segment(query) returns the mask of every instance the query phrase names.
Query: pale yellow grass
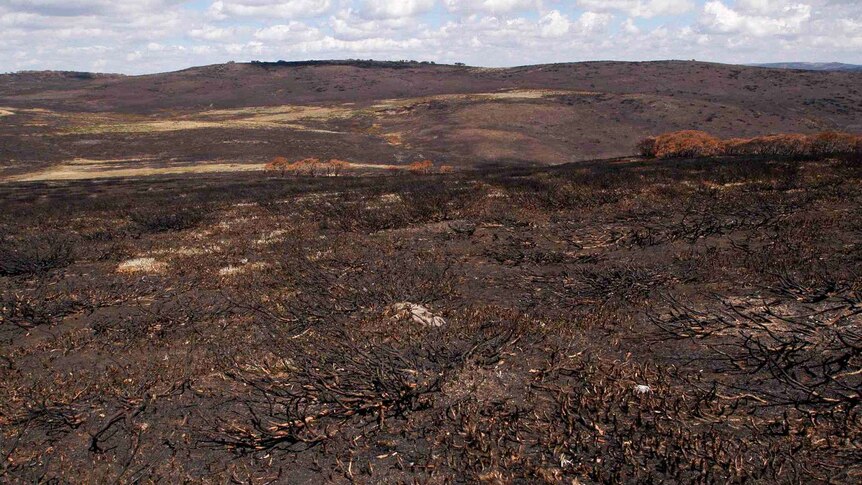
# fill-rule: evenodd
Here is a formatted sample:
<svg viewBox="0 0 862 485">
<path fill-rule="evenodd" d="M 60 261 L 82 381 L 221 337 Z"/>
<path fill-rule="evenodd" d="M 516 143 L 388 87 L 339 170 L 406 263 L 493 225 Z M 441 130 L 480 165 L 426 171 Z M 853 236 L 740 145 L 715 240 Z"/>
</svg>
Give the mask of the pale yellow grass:
<svg viewBox="0 0 862 485">
<path fill-rule="evenodd" d="M 6 116 L 10 116 L 15 114 L 15 112 L 9 109 L 5 108 L 0 108 L 0 117 Z"/>
<path fill-rule="evenodd" d="M 258 171 L 264 170 L 265 164 L 259 163 L 251 164 L 229 163 L 199 163 L 191 165 L 160 167 L 137 167 L 107 168 L 103 165 L 108 161 L 95 161 L 95 163 L 85 163 L 81 158 L 32 173 L 6 178 L 5 182 L 23 182 L 97 179 L 122 177 L 129 178 L 168 174 L 187 174 Z"/>
<path fill-rule="evenodd" d="M 173 248 L 164 248 L 151 251 L 150 254 L 164 256 L 195 256 L 214 253 L 222 251 L 222 248 L 218 245 L 210 244 L 208 245 L 203 245 L 199 247 L 188 247 L 184 246 Z"/>
<path fill-rule="evenodd" d="M 521 89 L 517 90 L 513 90 L 494 92 L 463 94 L 453 94 L 433 95 L 424 97 L 392 99 L 382 100 L 371 108 L 384 110 L 404 107 L 419 103 L 434 101 L 486 101 L 520 99 L 539 99 L 550 96 L 569 95 L 595 95 L 599 93 L 588 91 L 554 90 L 539 89 Z"/>
<path fill-rule="evenodd" d="M 142 158 L 134 158 L 112 159 L 104 159 L 100 160 L 83 158 L 75 158 L 65 163 L 71 165 L 96 165 L 115 164 L 135 162 L 143 162 L 153 160 L 155 160 L 155 157 L 144 157 Z"/>
<path fill-rule="evenodd" d="M 265 163 L 228 163 L 204 162 L 188 165 L 157 167 L 136 167 L 127 165 L 137 162 L 143 162 L 149 159 L 124 159 L 96 160 L 77 158 L 42 170 L 15 176 L 0 178 L 0 183 L 19 182 L 54 181 L 117 178 L 130 178 L 172 174 L 194 174 L 228 172 L 240 172 L 263 171 L 267 168 Z M 360 163 L 347 163 L 347 170 L 407 170 L 407 166 L 403 165 Z"/>
<path fill-rule="evenodd" d="M 241 119 L 240 120 L 212 121 L 180 120 L 166 120 L 125 123 L 103 124 L 87 126 L 78 126 L 64 133 L 77 134 L 83 133 L 90 134 L 113 133 L 151 133 L 205 129 L 247 128 L 252 129 L 285 128 L 301 131 L 335 134 L 341 134 L 336 131 L 311 128 L 300 124 L 280 122 L 274 119 Z"/>
<path fill-rule="evenodd" d="M 145 257 L 122 261 L 117 268 L 117 272 L 129 274 L 132 273 L 137 273 L 156 274 L 164 272 L 167 268 L 167 264 L 153 258 Z"/>
<path fill-rule="evenodd" d="M 334 106 L 330 107 L 324 106 L 283 105 L 270 107 L 251 107 L 234 109 L 214 110 L 209 110 L 194 114 L 193 118 L 200 119 L 241 120 L 264 122 L 271 122 L 280 123 L 297 121 L 309 119 L 329 119 L 350 117 L 356 114 L 356 109 L 340 106 Z"/>
<path fill-rule="evenodd" d="M 339 132 L 309 127 L 297 122 L 304 120 L 325 120 L 352 116 L 354 109 L 305 106 L 279 106 L 277 107 L 258 107 L 229 110 L 211 110 L 181 115 L 170 119 L 155 119 L 139 116 L 103 114 L 96 115 L 79 113 L 58 115 L 72 126 L 62 133 L 68 134 L 131 133 L 151 133 L 207 129 L 247 128 L 252 129 L 285 128 L 301 131 L 318 132 L 332 134 L 339 134 Z"/>
</svg>

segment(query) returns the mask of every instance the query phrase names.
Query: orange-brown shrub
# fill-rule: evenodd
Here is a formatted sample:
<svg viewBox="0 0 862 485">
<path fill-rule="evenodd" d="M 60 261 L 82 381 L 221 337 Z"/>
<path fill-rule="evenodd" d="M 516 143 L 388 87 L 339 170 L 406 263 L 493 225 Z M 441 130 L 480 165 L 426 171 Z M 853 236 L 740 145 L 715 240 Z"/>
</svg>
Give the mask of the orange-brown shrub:
<svg viewBox="0 0 862 485">
<path fill-rule="evenodd" d="M 750 141 L 750 139 L 742 138 L 732 138 L 724 141 L 723 152 L 724 155 L 742 155 L 746 153 L 750 148 L 748 144 Z"/>
<path fill-rule="evenodd" d="M 284 157 L 276 156 L 269 162 L 265 165 L 265 170 L 270 171 L 274 171 L 283 170 L 285 166 L 286 166 L 290 163 L 289 160 Z"/>
<path fill-rule="evenodd" d="M 307 158 L 292 162 L 285 158 L 279 156 L 270 161 L 265 167 L 267 171 L 278 171 L 284 174 L 316 176 L 338 176 L 350 169 L 352 165 L 346 161 L 334 159 L 324 162 L 316 158 Z"/>
<path fill-rule="evenodd" d="M 314 176 L 319 168 L 321 163 L 320 159 L 314 158 L 307 158 L 305 159 L 299 160 L 290 164 L 286 167 L 287 171 L 297 174 Z"/>
<path fill-rule="evenodd" d="M 857 144 L 861 137 L 839 132 L 824 132 L 811 137 L 810 143 L 811 155 L 821 156 L 851 154 L 855 152 Z"/>
<path fill-rule="evenodd" d="M 645 139 L 638 144 L 638 151 L 642 156 L 653 158 L 674 158 L 689 157 L 694 158 L 720 155 L 735 156 L 766 156 L 786 158 L 858 155 L 862 152 L 862 136 L 836 132 L 826 132 L 814 135 L 788 134 L 769 135 L 750 138 L 734 138 L 722 141 L 701 131 L 681 131 Z"/>
<path fill-rule="evenodd" d="M 454 167 L 451 165 L 443 165 L 439 167 L 439 173 L 443 174 L 447 174 L 455 172 L 454 171 Z"/>
<path fill-rule="evenodd" d="M 765 150 L 765 155 L 798 157 L 807 155 L 809 153 L 811 144 L 808 136 L 797 134 L 783 134 L 770 137 L 767 142 L 768 146 Z"/>
<path fill-rule="evenodd" d="M 736 138 L 728 140 L 724 142 L 724 155 L 755 155 L 785 157 L 795 157 L 804 156 L 808 154 L 810 150 L 810 141 L 805 135 L 793 134 L 780 134 L 749 138 Z"/>
<path fill-rule="evenodd" d="M 429 160 L 424 160 L 411 163 L 408 167 L 409 171 L 415 174 L 428 174 L 433 170 L 434 166 L 433 162 Z"/>
<path fill-rule="evenodd" d="M 315 158 L 308 158 L 292 162 L 285 158 L 279 156 L 270 161 L 265 168 L 270 171 L 279 171 L 282 175 L 286 174 L 305 175 L 314 175 L 319 171 L 321 163 L 319 159 Z"/>
<path fill-rule="evenodd" d="M 688 130 L 660 135 L 655 139 L 654 154 L 655 157 L 664 159 L 671 158 L 685 158 L 708 157 L 722 154 L 723 148 L 721 141 L 705 132 L 693 130 Z"/>
</svg>

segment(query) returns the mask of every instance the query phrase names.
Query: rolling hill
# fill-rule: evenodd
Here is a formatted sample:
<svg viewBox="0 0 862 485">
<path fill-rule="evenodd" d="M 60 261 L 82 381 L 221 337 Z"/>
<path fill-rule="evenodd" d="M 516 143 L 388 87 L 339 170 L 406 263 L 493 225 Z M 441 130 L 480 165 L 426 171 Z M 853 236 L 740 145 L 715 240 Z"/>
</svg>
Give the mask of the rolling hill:
<svg viewBox="0 0 862 485">
<path fill-rule="evenodd" d="M 459 167 L 489 164 L 546 165 L 630 155 L 639 139 L 652 133 L 698 128 L 722 137 L 751 136 L 777 132 L 862 131 L 862 73 L 795 71 L 694 62 L 595 62 L 528 66 L 499 69 L 417 63 L 353 61 L 316 61 L 312 62 L 230 63 L 144 76 L 53 72 L 25 72 L 0 76 L 0 108 L 5 115 L 0 128 L 2 175 L 17 176 L 50 166 L 66 170 L 75 159 L 94 165 L 110 161 L 132 167 L 211 163 L 227 166 L 248 163 L 262 164 L 274 156 L 336 158 L 364 164 L 400 164 L 427 158 Z"/>
</svg>

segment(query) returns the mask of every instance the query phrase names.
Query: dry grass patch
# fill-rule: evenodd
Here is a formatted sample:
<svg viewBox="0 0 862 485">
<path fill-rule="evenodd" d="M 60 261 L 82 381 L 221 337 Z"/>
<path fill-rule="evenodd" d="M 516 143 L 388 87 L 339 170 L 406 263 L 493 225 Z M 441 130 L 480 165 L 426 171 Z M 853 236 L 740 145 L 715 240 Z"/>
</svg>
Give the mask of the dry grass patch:
<svg viewBox="0 0 862 485">
<path fill-rule="evenodd" d="M 522 89 L 520 90 L 514 90 L 495 92 L 464 94 L 450 94 L 436 95 L 412 98 L 403 98 L 382 100 L 370 108 L 377 110 L 387 110 L 407 107 L 413 105 L 431 102 L 432 101 L 448 101 L 452 102 L 465 101 L 485 101 L 519 99 L 539 99 L 547 97 L 563 95 L 590 95 L 595 93 L 579 91 L 557 90 L 531 89 Z"/>
<path fill-rule="evenodd" d="M 167 268 L 167 264 L 150 257 L 141 257 L 124 261 L 119 264 L 117 268 L 118 273 L 132 274 L 136 273 L 157 274 L 165 272 Z"/>
<path fill-rule="evenodd" d="M 282 122 L 296 121 L 306 119 L 333 119 L 353 116 L 357 111 L 352 108 L 333 106 L 310 106 L 284 105 L 269 107 L 253 107 L 234 109 L 210 110 L 192 115 L 192 118 L 220 120 L 234 120 L 238 119 L 247 120 Z"/>
<path fill-rule="evenodd" d="M 123 164 L 137 162 L 147 162 L 157 160 L 153 157 L 145 157 L 141 158 L 133 158 L 111 159 L 105 159 L 101 160 L 84 158 L 75 158 L 65 163 L 71 165 L 94 166 L 99 166 L 115 164 Z"/>
<path fill-rule="evenodd" d="M 219 276 L 226 277 L 236 276 L 249 273 L 249 272 L 258 271 L 267 268 L 269 264 L 261 262 L 250 263 L 246 262 L 242 262 L 237 265 L 230 265 L 220 268 L 218 272 Z"/>
<path fill-rule="evenodd" d="M 128 123 L 105 124 L 86 126 L 77 126 L 63 134 L 73 134 L 140 133 L 151 133 L 205 129 L 221 129 L 244 128 L 253 129 L 284 128 L 302 131 L 337 134 L 341 132 L 311 128 L 296 123 L 286 123 L 273 119 L 240 119 L 236 120 L 216 121 L 181 120 L 165 120 Z"/>
<path fill-rule="evenodd" d="M 156 255 L 179 256 L 197 256 L 214 253 L 222 251 L 222 247 L 215 244 L 210 244 L 198 247 L 185 247 L 169 248 L 154 250 L 149 253 Z"/>
<path fill-rule="evenodd" d="M 82 159 L 76 159 L 71 161 L 39 171 L 6 178 L 4 182 L 24 182 L 62 180 L 77 180 L 115 178 L 132 178 L 171 174 L 188 174 L 232 172 L 260 171 L 264 170 L 264 164 L 218 163 L 199 163 L 191 165 L 158 167 L 125 167 L 115 168 L 105 166 L 119 161 L 98 161 Z"/>
<path fill-rule="evenodd" d="M 286 128 L 301 131 L 321 132 L 334 134 L 339 132 L 308 127 L 296 122 L 304 120 L 327 120 L 351 117 L 356 114 L 357 110 L 337 107 L 294 106 L 261 107 L 193 112 L 186 113 L 170 118 L 157 118 L 131 115 L 78 113 L 54 114 L 68 127 L 61 134 L 149 133 L 153 133 L 205 129 L 218 129 L 247 128 L 251 129 Z"/>
<path fill-rule="evenodd" d="M 403 144 L 403 134 L 399 132 L 394 132 L 392 133 L 387 133 L 383 135 L 384 140 L 391 146 L 399 146 Z"/>
</svg>

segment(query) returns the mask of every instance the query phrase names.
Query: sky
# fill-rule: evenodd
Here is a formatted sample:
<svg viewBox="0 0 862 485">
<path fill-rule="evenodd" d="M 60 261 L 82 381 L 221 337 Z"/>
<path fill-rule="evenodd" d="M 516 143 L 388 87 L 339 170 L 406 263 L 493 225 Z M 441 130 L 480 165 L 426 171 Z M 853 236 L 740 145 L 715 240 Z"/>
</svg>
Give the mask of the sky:
<svg viewBox="0 0 862 485">
<path fill-rule="evenodd" d="M 688 59 L 730 63 L 754 63 L 793 61 L 862 63 L 862 0 L 200 0 L 0 0 L 0 72 L 44 69 L 145 74 L 229 61 L 335 59 L 419 60 L 492 67 L 592 60 L 633 60 Z"/>
</svg>

